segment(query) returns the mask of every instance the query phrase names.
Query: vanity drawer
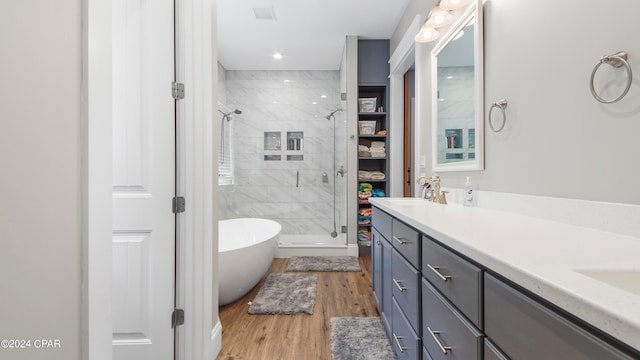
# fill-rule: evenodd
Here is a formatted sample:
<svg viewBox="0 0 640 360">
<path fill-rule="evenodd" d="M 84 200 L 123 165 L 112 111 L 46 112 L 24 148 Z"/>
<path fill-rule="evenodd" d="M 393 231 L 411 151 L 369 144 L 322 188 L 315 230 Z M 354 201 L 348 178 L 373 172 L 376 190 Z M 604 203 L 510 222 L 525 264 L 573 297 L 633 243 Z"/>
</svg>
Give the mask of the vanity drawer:
<svg viewBox="0 0 640 360">
<path fill-rule="evenodd" d="M 372 210 L 372 223 L 373 227 L 377 229 L 383 237 L 385 237 L 390 242 L 392 238 L 392 217 L 383 211 L 373 205 Z"/>
<path fill-rule="evenodd" d="M 416 333 L 420 334 L 420 273 L 410 264 L 394 249 L 392 257 L 392 287 L 393 295 L 398 304 L 407 317 Z"/>
<path fill-rule="evenodd" d="M 428 237 L 423 235 L 422 248 L 422 274 L 426 278 L 443 294 L 474 324 L 480 329 L 483 329 L 482 312 L 482 270 L 456 254 L 438 244 Z"/>
<path fill-rule="evenodd" d="M 392 244 L 415 268 L 420 269 L 420 234 L 414 229 L 394 218 L 392 220 L 392 236 L 389 240 Z"/>
<path fill-rule="evenodd" d="M 525 360 L 552 359 L 575 360 L 600 360 L 633 359 L 607 343 L 581 328 L 533 298 L 491 275 L 486 272 L 484 281 L 485 291 L 485 331 L 488 337 L 511 359 Z"/>
<path fill-rule="evenodd" d="M 394 298 L 393 303 L 393 330 L 390 339 L 398 360 L 403 360 L 407 359 L 416 360 L 420 359 L 422 349 L 420 337 L 415 332 Z"/>
<path fill-rule="evenodd" d="M 422 279 L 422 316 L 423 342 L 425 347 L 433 360 L 449 359 L 464 360 L 482 360 L 483 344 L 483 335 L 478 330 L 435 290 L 429 282 Z"/>
</svg>

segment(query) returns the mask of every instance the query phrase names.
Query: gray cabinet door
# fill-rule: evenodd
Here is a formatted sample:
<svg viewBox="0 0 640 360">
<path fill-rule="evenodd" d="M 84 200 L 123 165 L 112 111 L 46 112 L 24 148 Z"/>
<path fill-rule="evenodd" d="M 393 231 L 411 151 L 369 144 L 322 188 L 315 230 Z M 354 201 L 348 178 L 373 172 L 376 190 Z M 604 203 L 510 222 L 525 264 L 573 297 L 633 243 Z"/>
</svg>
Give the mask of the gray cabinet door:
<svg viewBox="0 0 640 360">
<path fill-rule="evenodd" d="M 621 359 L 629 360 L 633 359 L 558 314 L 525 294 L 485 272 L 485 333 L 509 358 L 520 360 L 556 359 L 571 360 L 612 360 Z"/>
<path fill-rule="evenodd" d="M 458 308 L 474 325 L 480 329 L 483 327 L 482 315 L 482 270 L 478 267 L 442 246 L 426 236 L 423 236 L 422 247 L 422 274 L 426 278 Z"/>
<path fill-rule="evenodd" d="M 374 206 L 372 209 L 372 224 L 375 229 L 379 231 L 379 233 L 389 241 L 391 241 L 392 231 L 392 217 L 388 214 L 378 208 Z"/>
<path fill-rule="evenodd" d="M 421 357 L 422 347 L 420 338 L 414 331 L 408 320 L 400 309 L 399 305 L 394 298 L 393 313 L 393 331 L 390 340 L 399 360 L 419 360 Z"/>
<path fill-rule="evenodd" d="M 377 304 L 378 311 L 382 312 L 382 266 L 382 253 L 383 249 L 382 245 L 382 241 L 384 241 L 378 231 L 374 228 L 372 231 L 372 280 L 373 294 Z"/>
<path fill-rule="evenodd" d="M 433 360 L 482 360 L 483 335 L 444 298 L 427 280 L 422 279 L 422 337 L 424 346 Z"/>
<path fill-rule="evenodd" d="M 381 316 L 386 330 L 388 334 L 391 334 L 391 329 L 393 312 L 392 295 L 392 267 L 391 269 L 392 261 L 392 247 L 390 243 L 383 238 L 382 239 L 382 270 L 381 274 L 382 292 L 382 312 Z"/>
<path fill-rule="evenodd" d="M 392 238 L 388 239 L 392 244 L 415 268 L 420 269 L 420 261 L 421 237 L 419 233 L 414 229 L 400 221 L 394 218 L 392 220 Z"/>
<path fill-rule="evenodd" d="M 392 256 L 392 271 L 393 295 L 402 310 L 408 319 L 416 333 L 420 334 L 420 281 L 421 277 L 419 272 L 394 249 Z"/>
</svg>

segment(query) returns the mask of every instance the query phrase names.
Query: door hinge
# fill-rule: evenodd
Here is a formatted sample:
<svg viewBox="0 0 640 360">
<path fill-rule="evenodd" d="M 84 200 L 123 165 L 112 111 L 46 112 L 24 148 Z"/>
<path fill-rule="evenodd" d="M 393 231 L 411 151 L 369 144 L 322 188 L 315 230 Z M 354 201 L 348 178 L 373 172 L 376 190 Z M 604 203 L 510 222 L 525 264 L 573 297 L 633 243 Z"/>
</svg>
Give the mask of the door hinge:
<svg viewBox="0 0 640 360">
<path fill-rule="evenodd" d="M 181 325 L 184 325 L 184 310 L 182 309 L 174 309 L 171 320 L 172 326 L 172 328 L 174 328 Z"/>
<path fill-rule="evenodd" d="M 172 94 L 173 98 L 177 100 L 184 99 L 185 94 L 184 93 L 184 85 L 183 83 L 175 82 L 176 81 L 172 82 Z"/>
<path fill-rule="evenodd" d="M 185 198 L 180 196 L 177 196 L 173 198 L 172 203 L 172 210 L 174 214 L 181 213 L 185 212 Z"/>
</svg>

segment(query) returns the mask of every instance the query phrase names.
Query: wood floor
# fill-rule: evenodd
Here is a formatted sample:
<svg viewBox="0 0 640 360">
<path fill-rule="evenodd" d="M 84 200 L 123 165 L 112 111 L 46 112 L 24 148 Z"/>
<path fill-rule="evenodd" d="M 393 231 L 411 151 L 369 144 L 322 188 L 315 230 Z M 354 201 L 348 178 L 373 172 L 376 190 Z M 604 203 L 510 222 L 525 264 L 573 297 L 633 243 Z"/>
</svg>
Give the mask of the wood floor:
<svg viewBox="0 0 640 360">
<path fill-rule="evenodd" d="M 216 360 L 254 360 L 331 359 L 330 340 L 330 318 L 351 316 L 358 317 L 379 316 L 372 293 L 371 280 L 371 257 L 359 257 L 362 272 L 318 272 L 317 296 L 313 315 L 248 315 L 248 303 L 256 296 L 266 277 L 248 294 L 238 301 L 220 308 L 219 314 L 222 325 L 222 349 Z M 268 273 L 284 271 L 288 259 L 275 259 L 270 268 Z"/>
</svg>

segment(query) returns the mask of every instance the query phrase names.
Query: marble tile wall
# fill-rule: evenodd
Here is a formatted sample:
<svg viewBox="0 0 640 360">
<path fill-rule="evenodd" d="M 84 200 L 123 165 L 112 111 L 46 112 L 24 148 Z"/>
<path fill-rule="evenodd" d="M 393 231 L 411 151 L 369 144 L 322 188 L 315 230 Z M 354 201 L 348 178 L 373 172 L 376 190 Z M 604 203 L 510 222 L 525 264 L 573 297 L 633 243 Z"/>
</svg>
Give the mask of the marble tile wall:
<svg viewBox="0 0 640 360">
<path fill-rule="evenodd" d="M 334 203 L 334 123 L 324 117 L 340 106 L 339 71 L 227 71 L 223 69 L 224 73 L 224 84 L 218 87 L 226 92 L 223 97 L 227 108 L 242 110 L 242 114 L 234 116 L 230 123 L 235 171 L 233 185 L 220 187 L 220 218 L 258 217 L 276 220 L 283 225 L 282 234 L 324 234 L 333 231 Z M 264 161 L 264 132 L 283 132 L 282 149 L 286 148 L 286 131 L 304 132 L 303 150 L 296 153 L 304 155 L 304 161 L 286 161 L 287 151 L 280 151 L 283 159 L 279 161 Z M 336 215 L 339 219 L 345 211 L 346 178 L 336 177 Z M 336 147 L 339 151 L 337 168 L 344 163 L 346 148 L 345 135 L 341 134 L 335 139 L 344 142 Z M 344 131 L 344 113 L 336 113 L 336 133 Z M 327 174 L 328 183 L 323 182 L 323 173 Z"/>
</svg>

